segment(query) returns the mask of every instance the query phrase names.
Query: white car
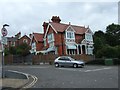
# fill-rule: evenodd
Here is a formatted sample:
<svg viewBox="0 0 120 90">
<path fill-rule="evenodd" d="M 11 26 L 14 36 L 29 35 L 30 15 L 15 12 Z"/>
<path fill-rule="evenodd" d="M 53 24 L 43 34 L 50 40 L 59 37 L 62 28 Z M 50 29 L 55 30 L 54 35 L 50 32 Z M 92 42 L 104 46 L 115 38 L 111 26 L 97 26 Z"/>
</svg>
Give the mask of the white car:
<svg viewBox="0 0 120 90">
<path fill-rule="evenodd" d="M 55 67 L 64 66 L 71 66 L 75 68 L 80 67 L 84 67 L 85 63 L 81 60 L 76 60 L 68 56 L 61 56 L 57 58 L 56 58 L 54 62 L 55 66 Z"/>
</svg>

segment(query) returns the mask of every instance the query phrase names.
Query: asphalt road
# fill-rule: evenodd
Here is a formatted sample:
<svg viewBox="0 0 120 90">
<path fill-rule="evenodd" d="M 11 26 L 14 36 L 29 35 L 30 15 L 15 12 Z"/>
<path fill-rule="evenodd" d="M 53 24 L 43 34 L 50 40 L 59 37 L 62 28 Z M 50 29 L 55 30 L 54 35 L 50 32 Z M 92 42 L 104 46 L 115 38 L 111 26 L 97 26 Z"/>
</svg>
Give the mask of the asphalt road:
<svg viewBox="0 0 120 90">
<path fill-rule="evenodd" d="M 34 86 L 31 88 L 118 88 L 118 67 L 116 66 L 97 66 L 87 65 L 83 68 L 74 68 L 64 67 L 56 68 L 52 65 L 33 65 L 29 66 L 31 65 L 27 66 L 5 66 L 5 70 L 14 70 L 26 73 L 31 74 L 37 77 L 38 79 L 38 80 Z"/>
</svg>

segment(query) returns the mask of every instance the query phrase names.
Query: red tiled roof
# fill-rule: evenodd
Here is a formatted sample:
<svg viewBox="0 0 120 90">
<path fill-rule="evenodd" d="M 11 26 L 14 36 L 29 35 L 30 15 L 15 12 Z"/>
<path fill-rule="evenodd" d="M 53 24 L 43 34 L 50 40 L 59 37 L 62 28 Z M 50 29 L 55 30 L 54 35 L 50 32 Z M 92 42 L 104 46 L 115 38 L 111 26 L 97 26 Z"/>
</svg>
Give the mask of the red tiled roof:
<svg viewBox="0 0 120 90">
<path fill-rule="evenodd" d="M 63 32 L 68 28 L 69 24 L 65 24 L 59 23 L 50 22 L 50 23 L 54 28 L 55 30 L 59 32 Z M 84 34 L 87 30 L 88 29 L 82 26 L 79 26 L 71 25 L 73 29 L 74 29 L 76 34 Z"/>
<path fill-rule="evenodd" d="M 40 42 L 44 41 L 43 40 L 43 34 L 37 33 L 33 33 L 36 40 Z"/>
<path fill-rule="evenodd" d="M 26 35 L 23 36 L 19 39 L 25 38 L 23 37 L 27 37 L 30 41 L 30 38 Z"/>
</svg>

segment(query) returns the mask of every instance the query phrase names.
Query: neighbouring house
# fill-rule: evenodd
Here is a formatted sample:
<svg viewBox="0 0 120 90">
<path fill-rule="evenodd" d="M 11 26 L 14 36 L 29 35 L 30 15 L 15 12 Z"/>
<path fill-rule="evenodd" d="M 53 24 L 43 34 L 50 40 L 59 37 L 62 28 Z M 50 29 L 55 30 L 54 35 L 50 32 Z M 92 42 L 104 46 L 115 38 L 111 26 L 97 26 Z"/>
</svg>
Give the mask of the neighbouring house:
<svg viewBox="0 0 120 90">
<path fill-rule="evenodd" d="M 27 35 L 23 35 L 25 36 L 20 37 L 18 41 L 19 43 L 18 44 L 20 45 L 24 43 L 25 43 L 30 46 L 30 42 L 31 40 Z"/>
<path fill-rule="evenodd" d="M 31 35 L 30 33 L 31 40 L 30 44 L 31 46 L 31 50 L 30 51 L 32 54 L 36 54 L 40 53 L 40 52 L 43 48 L 43 34 L 39 33 L 32 33 Z"/>
<path fill-rule="evenodd" d="M 39 38 L 33 35 L 35 39 L 34 39 L 37 43 L 39 39 L 41 43 L 41 47 L 39 47 L 39 51 L 41 48 L 41 51 L 40 52 L 44 54 L 50 54 L 67 55 L 71 55 L 82 54 L 93 55 L 93 33 L 89 27 L 89 26 L 87 27 L 83 26 L 71 25 L 70 21 L 68 24 L 66 24 L 60 23 L 61 19 L 60 20 L 59 16 L 53 16 L 51 20 L 53 21 L 46 23 L 48 22 L 44 22 L 43 25 L 44 32 L 43 37 L 41 33 L 39 37 Z M 42 42 L 44 42 L 43 49 L 42 48 Z M 34 46 L 37 44 L 33 43 L 32 45 Z M 37 47 L 33 47 L 35 48 Z"/>
<path fill-rule="evenodd" d="M 18 41 L 21 36 L 21 32 L 20 32 L 16 34 L 14 38 L 13 36 L 11 37 L 7 37 L 7 45 L 4 47 L 8 48 L 13 47 L 17 47 L 19 43 Z"/>
<path fill-rule="evenodd" d="M 21 32 L 17 33 L 13 38 L 13 36 L 11 37 L 7 37 L 7 45 L 4 47 L 8 48 L 12 47 L 16 47 L 21 44 L 24 43 L 28 44 L 29 46 L 30 44 L 31 39 L 26 35 L 23 35 L 21 38 Z"/>
</svg>

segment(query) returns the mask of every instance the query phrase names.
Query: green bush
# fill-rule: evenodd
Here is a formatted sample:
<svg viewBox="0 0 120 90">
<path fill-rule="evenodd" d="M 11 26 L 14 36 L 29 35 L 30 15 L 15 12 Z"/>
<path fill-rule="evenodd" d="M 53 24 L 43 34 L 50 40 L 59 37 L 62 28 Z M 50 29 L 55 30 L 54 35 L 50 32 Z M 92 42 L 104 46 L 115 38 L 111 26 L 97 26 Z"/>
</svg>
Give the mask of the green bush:
<svg viewBox="0 0 120 90">
<path fill-rule="evenodd" d="M 109 58 L 117 58 L 118 56 L 118 51 L 116 47 L 112 47 L 108 45 L 105 45 L 102 49 L 98 50 L 96 56 L 100 58 L 104 57 Z"/>
<path fill-rule="evenodd" d="M 118 58 L 120 59 L 120 45 L 118 46 L 116 46 L 117 52 L 118 53 L 116 53 Z"/>
<path fill-rule="evenodd" d="M 31 53 L 28 51 L 30 50 L 30 46 L 25 43 L 24 43 L 20 45 L 19 45 L 16 47 L 10 47 L 8 50 L 6 47 L 5 51 L 5 55 L 10 55 L 8 54 L 16 55 L 25 56 Z"/>
</svg>

